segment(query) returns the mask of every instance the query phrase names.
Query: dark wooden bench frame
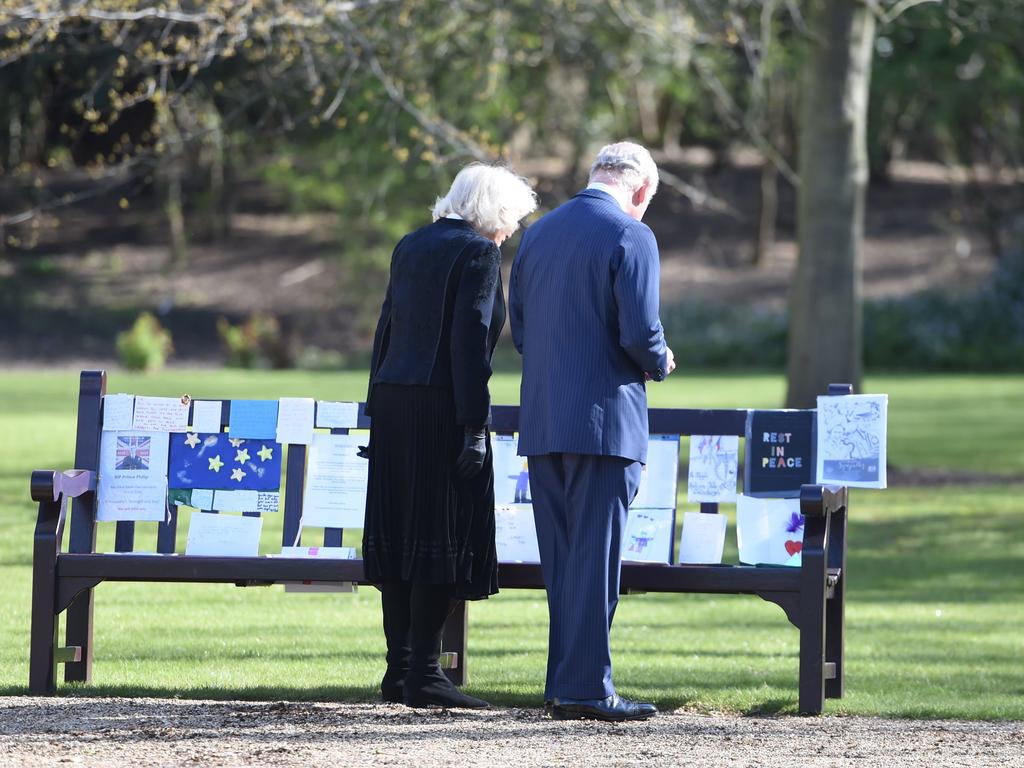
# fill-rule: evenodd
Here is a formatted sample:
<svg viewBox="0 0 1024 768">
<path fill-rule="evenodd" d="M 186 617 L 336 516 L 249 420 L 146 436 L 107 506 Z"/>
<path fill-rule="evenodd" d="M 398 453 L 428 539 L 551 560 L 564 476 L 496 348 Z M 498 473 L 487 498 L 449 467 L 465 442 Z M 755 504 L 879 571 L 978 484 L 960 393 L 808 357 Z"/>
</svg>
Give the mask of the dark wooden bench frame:
<svg viewBox="0 0 1024 768">
<path fill-rule="evenodd" d="M 55 694 L 58 663 L 65 664 L 65 682 L 89 682 L 92 676 L 94 588 L 103 581 L 232 583 L 242 587 L 299 581 L 364 583 L 362 561 L 177 556 L 164 558 L 141 555 L 96 553 L 95 496 L 106 373 L 86 370 L 81 375 L 74 471 L 33 471 L 30 495 L 39 505 L 34 544 L 29 692 L 36 694 Z M 799 633 L 799 712 L 820 715 L 825 698 L 841 698 L 844 691 L 844 599 L 846 575 L 847 488 L 806 485 L 801 488 L 800 507 L 806 518 L 801 567 L 702 566 L 623 563 L 622 592 L 753 594 L 780 606 Z M 650 409 L 651 434 L 715 434 L 744 436 L 747 410 Z M 294 543 L 299 532 L 306 446 L 292 445 L 288 447 L 283 543 Z M 456 660 L 448 673 L 458 685 L 466 681 L 468 621 L 464 603 L 455 610 L 446 627 L 444 648 Z M 499 581 L 501 588 L 544 588 L 539 564 L 501 563 Z M 498 434 L 516 431 L 518 407 L 496 405 L 492 410 L 492 430 Z M 158 525 L 157 552 L 175 552 L 177 509 L 172 506 L 169 520 Z M 134 550 L 134 522 L 117 522 L 114 549 L 122 554 Z M 62 552 L 63 531 L 70 499 L 72 504 L 68 549 Z M 341 545 L 341 530 L 326 529 L 324 546 Z M 61 647 L 58 637 L 59 615 L 66 612 L 66 643 Z M 850 394 L 849 385 L 832 385 L 829 394 Z M 230 401 L 223 401 L 222 425 L 228 425 Z M 702 505 L 702 512 L 717 511 L 717 505 Z M 360 413 L 360 427 L 367 427 L 368 419 Z"/>
</svg>

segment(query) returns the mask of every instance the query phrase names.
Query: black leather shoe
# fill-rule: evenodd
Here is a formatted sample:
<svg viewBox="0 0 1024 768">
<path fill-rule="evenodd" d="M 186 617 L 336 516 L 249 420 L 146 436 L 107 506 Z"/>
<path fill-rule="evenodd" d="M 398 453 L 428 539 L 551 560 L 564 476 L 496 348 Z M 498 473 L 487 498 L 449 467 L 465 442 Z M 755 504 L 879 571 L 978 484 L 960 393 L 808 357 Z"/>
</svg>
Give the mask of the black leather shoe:
<svg viewBox="0 0 1024 768">
<path fill-rule="evenodd" d="M 551 715 L 554 720 L 589 719 L 617 722 L 629 720 L 642 720 L 657 714 L 658 710 L 653 704 L 634 701 L 614 694 L 604 699 L 583 699 L 555 698 L 552 703 Z"/>
</svg>

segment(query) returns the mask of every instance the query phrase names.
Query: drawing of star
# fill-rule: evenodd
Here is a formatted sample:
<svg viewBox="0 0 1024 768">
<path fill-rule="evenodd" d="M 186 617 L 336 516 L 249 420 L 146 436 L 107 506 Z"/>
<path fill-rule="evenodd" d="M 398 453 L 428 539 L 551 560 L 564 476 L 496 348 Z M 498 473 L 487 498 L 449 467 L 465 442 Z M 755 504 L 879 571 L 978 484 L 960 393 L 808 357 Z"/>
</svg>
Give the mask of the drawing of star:
<svg viewBox="0 0 1024 768">
<path fill-rule="evenodd" d="M 231 479 L 236 481 L 241 482 L 246 474 L 241 468 L 234 468 L 231 475 Z"/>
<path fill-rule="evenodd" d="M 210 471 L 219 472 L 220 468 L 225 464 L 220 458 L 219 453 L 218 455 L 208 459 L 209 463 L 209 467 L 208 468 Z"/>
<path fill-rule="evenodd" d="M 184 441 L 189 447 L 194 449 L 200 442 L 198 434 L 194 433 L 189 433 Z"/>
<path fill-rule="evenodd" d="M 261 461 L 265 461 L 270 460 L 273 456 L 273 449 L 263 444 L 261 448 L 256 454 L 261 458 Z"/>
<path fill-rule="evenodd" d="M 250 457 L 247 449 L 238 449 L 236 452 L 235 462 L 242 463 L 249 461 Z"/>
<path fill-rule="evenodd" d="M 231 446 L 235 448 L 239 448 L 243 443 L 243 439 L 233 438 L 229 438 L 229 442 Z"/>
</svg>

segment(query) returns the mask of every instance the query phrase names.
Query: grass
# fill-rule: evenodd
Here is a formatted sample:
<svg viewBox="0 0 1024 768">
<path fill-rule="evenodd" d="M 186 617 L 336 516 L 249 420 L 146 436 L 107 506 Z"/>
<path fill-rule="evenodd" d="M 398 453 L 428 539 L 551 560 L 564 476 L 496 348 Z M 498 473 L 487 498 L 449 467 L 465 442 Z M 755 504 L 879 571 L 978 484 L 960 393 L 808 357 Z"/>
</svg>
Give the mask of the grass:
<svg viewBox="0 0 1024 768">
<path fill-rule="evenodd" d="M 876 376 L 865 389 L 890 394 L 890 453 L 893 464 L 907 468 L 945 468 L 1007 476 L 980 487 L 907 488 L 852 492 L 847 623 L 848 692 L 845 699 L 826 702 L 826 712 L 893 716 L 1024 719 L 1024 574 L 1024 542 L 1019 534 L 1022 506 L 1015 498 L 1024 465 L 1019 436 L 1024 414 L 1024 376 Z M 241 589 L 222 585 L 106 584 L 97 587 L 94 685 L 62 688 L 62 692 L 223 698 L 372 699 L 384 652 L 375 590 L 362 588 L 356 595 L 293 595 L 278 587 Z M 750 596 L 647 595 L 623 598 L 613 634 L 617 680 L 625 693 L 652 698 L 662 706 L 751 713 L 796 711 L 798 635 L 777 607 Z M 73 372 L 21 371 L 0 374 L 0 419 L 6 434 L 0 453 L 0 693 L 24 693 L 27 676 L 31 535 L 35 511 L 27 496 L 31 468 L 71 466 L 77 376 Z M 542 592 L 510 591 L 471 607 L 471 691 L 503 704 L 539 704 L 545 657 L 546 613 Z M 254 397 L 300 394 L 345 399 L 364 395 L 365 374 L 249 373 L 214 371 L 172 371 L 149 377 L 113 373 L 109 390 L 151 394 Z M 651 388 L 653 405 L 684 407 L 778 406 L 784 390 L 781 378 L 772 374 L 700 373 Z M 516 402 L 517 378 L 502 373 L 493 385 L 494 402 Z M 274 552 L 280 541 L 280 516 L 268 517 L 262 549 Z M 155 540 L 154 525 L 139 525 L 140 549 Z M 736 561 L 733 527 L 725 560 Z M 103 529 L 100 542 L 109 547 L 111 531 Z"/>
</svg>

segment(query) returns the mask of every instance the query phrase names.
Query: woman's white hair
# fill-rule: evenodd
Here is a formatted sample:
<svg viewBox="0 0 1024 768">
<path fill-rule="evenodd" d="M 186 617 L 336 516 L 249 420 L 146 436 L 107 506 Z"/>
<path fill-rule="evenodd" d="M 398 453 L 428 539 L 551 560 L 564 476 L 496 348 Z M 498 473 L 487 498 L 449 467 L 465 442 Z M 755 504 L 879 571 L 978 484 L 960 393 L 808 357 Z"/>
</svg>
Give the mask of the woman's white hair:
<svg viewBox="0 0 1024 768">
<path fill-rule="evenodd" d="M 606 175 L 611 177 L 627 190 L 633 192 L 640 188 L 645 182 L 649 182 L 651 197 L 657 191 L 658 181 L 658 170 L 648 150 L 639 144 L 628 142 L 619 142 L 604 146 L 598 153 L 590 172 L 590 181 L 598 181 L 594 176 Z"/>
<path fill-rule="evenodd" d="M 462 169 L 455 178 L 447 194 L 437 199 L 432 210 L 434 221 L 449 214 L 456 214 L 469 222 L 482 234 L 489 237 L 499 233 L 512 234 L 517 228 L 521 220 L 537 208 L 537 197 L 526 180 L 505 167 L 474 163 Z"/>
</svg>

